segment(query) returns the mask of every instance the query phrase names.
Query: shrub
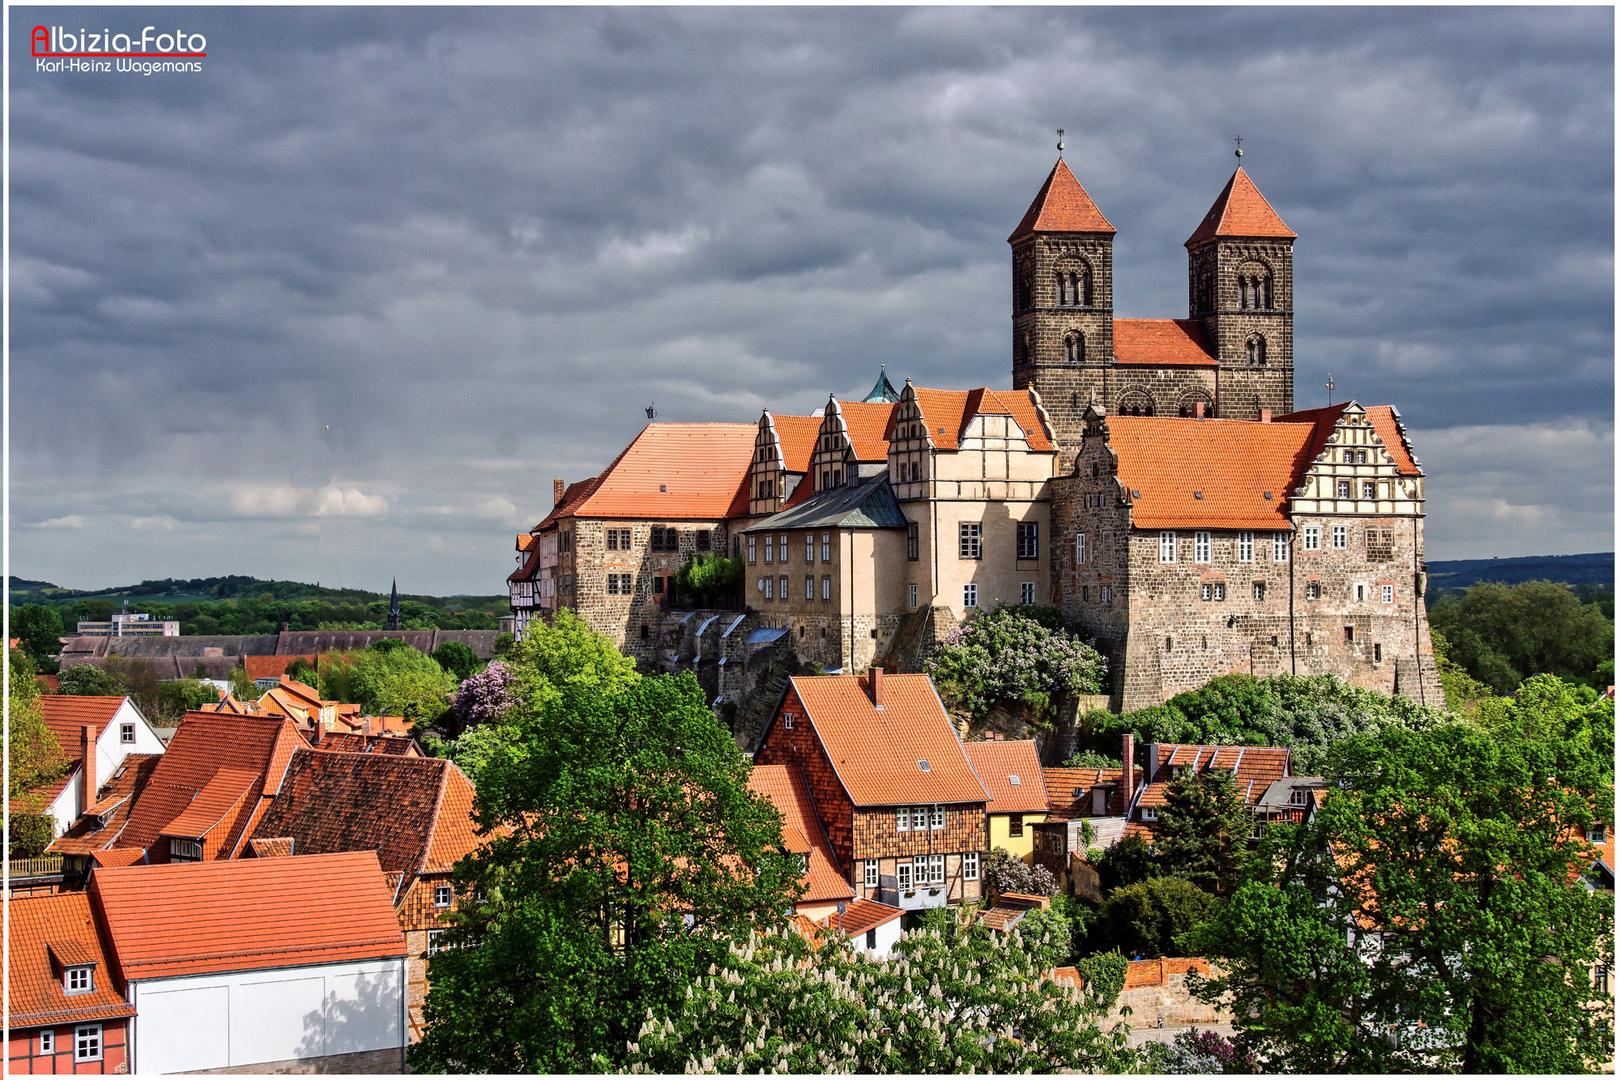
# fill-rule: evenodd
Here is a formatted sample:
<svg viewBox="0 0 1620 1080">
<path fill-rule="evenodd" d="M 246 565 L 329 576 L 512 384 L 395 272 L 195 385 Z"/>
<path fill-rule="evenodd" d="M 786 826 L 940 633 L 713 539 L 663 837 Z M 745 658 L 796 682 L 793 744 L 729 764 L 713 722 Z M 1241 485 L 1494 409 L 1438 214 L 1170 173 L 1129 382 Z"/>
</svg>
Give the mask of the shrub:
<svg viewBox="0 0 1620 1080">
<path fill-rule="evenodd" d="M 1118 951 L 1096 954 L 1076 960 L 1074 964 L 1082 978 L 1086 980 L 1088 991 L 1097 997 L 1108 1008 L 1112 1008 L 1125 985 L 1128 971 L 1128 961 Z"/>
<path fill-rule="evenodd" d="M 1128 834 L 1090 861 L 1099 874 L 1101 892 L 1105 898 L 1117 889 L 1136 884 L 1159 875 L 1158 866 L 1152 849 L 1139 834 Z"/>
<path fill-rule="evenodd" d="M 458 720 L 463 727 L 475 727 L 481 725 L 498 723 L 514 702 L 515 677 L 508 663 L 494 659 L 483 671 L 469 677 L 462 682 L 456 694 L 454 709 Z"/>
<path fill-rule="evenodd" d="M 984 721 L 994 707 L 1003 702 L 1026 703 L 1042 707 L 1058 696 L 1096 692 L 1106 669 L 1106 660 L 1089 644 L 1049 626 L 1027 608 L 1004 607 L 975 618 L 950 633 L 927 662 L 928 673 L 934 677 L 949 705 L 970 712 L 976 721 Z"/>
<path fill-rule="evenodd" d="M 744 586 L 744 568 L 741 560 L 712 553 L 688 560 L 676 574 L 675 585 L 677 593 L 690 596 L 707 596 L 715 598 L 741 596 Z"/>
<path fill-rule="evenodd" d="M 1127 954 L 1149 958 L 1180 955 L 1184 947 L 1178 942 L 1182 936 L 1213 913 L 1217 900 L 1182 878 L 1156 877 L 1116 890 L 1104 905 L 1104 927 L 1114 944 Z"/>
<path fill-rule="evenodd" d="M 115 696 L 123 693 L 122 685 L 112 673 L 88 664 L 79 664 L 62 671 L 58 679 L 58 693 L 65 695 L 88 696 Z"/>
<path fill-rule="evenodd" d="M 1179 1032 L 1170 1043 L 1151 1043 L 1146 1047 L 1150 1071 L 1171 1075 L 1252 1074 L 1258 1069 L 1252 1052 L 1239 1048 L 1233 1041 L 1212 1031 L 1190 1029 Z"/>
<path fill-rule="evenodd" d="M 1007 852 L 1005 848 L 996 848 L 984 862 L 983 879 L 986 887 L 996 893 L 1016 893 L 1030 895 L 1052 896 L 1058 892 L 1058 883 L 1053 874 L 1043 866 L 1029 864 Z"/>
<path fill-rule="evenodd" d="M 482 663 L 472 649 L 462 642 L 452 641 L 440 645 L 430 656 L 459 681 L 464 680 L 477 671 Z"/>
</svg>

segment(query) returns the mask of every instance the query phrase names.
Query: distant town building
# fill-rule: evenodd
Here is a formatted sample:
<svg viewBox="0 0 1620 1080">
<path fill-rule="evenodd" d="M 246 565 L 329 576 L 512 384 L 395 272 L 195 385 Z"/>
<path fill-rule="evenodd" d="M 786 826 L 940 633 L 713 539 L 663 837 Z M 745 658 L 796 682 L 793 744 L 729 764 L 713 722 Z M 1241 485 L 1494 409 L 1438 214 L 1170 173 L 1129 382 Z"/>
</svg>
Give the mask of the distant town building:
<svg viewBox="0 0 1620 1080">
<path fill-rule="evenodd" d="M 88 637 L 148 637 L 157 636 L 174 637 L 180 635 L 180 623 L 175 620 L 153 621 L 149 614 L 124 611 L 114 614 L 109 621 L 78 621 L 76 625 L 76 635 Z"/>
</svg>

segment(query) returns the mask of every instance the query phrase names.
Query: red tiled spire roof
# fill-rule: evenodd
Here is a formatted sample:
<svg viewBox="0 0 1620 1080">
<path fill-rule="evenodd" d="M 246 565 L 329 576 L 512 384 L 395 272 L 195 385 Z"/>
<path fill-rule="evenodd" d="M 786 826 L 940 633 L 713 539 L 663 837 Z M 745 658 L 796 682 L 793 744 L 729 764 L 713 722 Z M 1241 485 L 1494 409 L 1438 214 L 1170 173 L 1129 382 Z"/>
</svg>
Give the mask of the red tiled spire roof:
<svg viewBox="0 0 1620 1080">
<path fill-rule="evenodd" d="M 1296 238 L 1296 234 L 1287 227 L 1240 165 L 1198 227 L 1183 246 L 1190 247 L 1218 236 Z"/>
<path fill-rule="evenodd" d="M 1114 234 L 1116 230 L 1101 213 L 1061 157 L 1056 164 L 1018 226 L 1008 238 L 1009 243 L 1036 232 L 1073 232 Z"/>
</svg>

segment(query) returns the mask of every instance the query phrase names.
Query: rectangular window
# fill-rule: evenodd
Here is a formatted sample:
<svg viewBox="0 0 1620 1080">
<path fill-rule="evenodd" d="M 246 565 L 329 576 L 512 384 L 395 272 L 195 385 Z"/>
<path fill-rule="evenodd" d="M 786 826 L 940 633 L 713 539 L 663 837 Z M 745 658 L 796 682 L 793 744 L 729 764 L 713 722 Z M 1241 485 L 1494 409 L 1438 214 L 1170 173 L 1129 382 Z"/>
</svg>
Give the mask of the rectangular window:
<svg viewBox="0 0 1620 1080">
<path fill-rule="evenodd" d="M 863 879 L 863 886 L 869 889 L 876 889 L 879 885 L 879 861 L 874 859 L 864 860 Z"/>
<path fill-rule="evenodd" d="M 793 730 L 794 714 L 790 712 L 783 712 L 782 715 L 784 730 Z"/>
<path fill-rule="evenodd" d="M 1376 482 L 1363 482 L 1362 487 L 1362 498 L 1371 500 L 1377 498 Z"/>
<path fill-rule="evenodd" d="M 174 862 L 187 862 L 202 861 L 202 845 L 194 840 L 170 838 L 169 843 L 169 861 Z"/>
<path fill-rule="evenodd" d="M 1036 603 L 1035 583 L 1031 582 L 1021 583 L 1020 604 L 1028 606 Z"/>
<path fill-rule="evenodd" d="M 1353 626 L 1347 626 L 1343 628 L 1344 634 L 1344 639 L 1346 643 L 1354 643 L 1355 639 L 1355 632 Z"/>
<path fill-rule="evenodd" d="M 1336 550 L 1343 550 L 1347 549 L 1347 527 L 1342 525 L 1336 525 L 1332 527 L 1332 548 Z"/>
<path fill-rule="evenodd" d="M 1366 598 L 1366 585 L 1358 582 L 1354 587 L 1354 594 L 1356 602 L 1365 602 Z"/>
<path fill-rule="evenodd" d="M 76 1062 L 98 1061 L 102 1059 L 102 1026 L 99 1024 L 75 1026 L 74 1057 Z"/>
<path fill-rule="evenodd" d="M 605 534 L 606 550 L 613 551 L 618 551 L 618 534 L 616 529 L 608 529 Z"/>
<path fill-rule="evenodd" d="M 1172 531 L 1161 531 L 1159 535 L 1159 562 L 1166 564 L 1172 564 L 1176 562 L 1176 534 Z"/>
<path fill-rule="evenodd" d="M 1101 603 L 1106 604 L 1111 604 L 1113 597 L 1113 590 L 1112 586 L 1099 586 L 1099 598 Z"/>
<path fill-rule="evenodd" d="M 815 579 L 814 575 L 806 575 L 804 579 L 805 585 L 805 600 L 813 600 L 815 597 Z"/>
<path fill-rule="evenodd" d="M 1037 559 L 1039 551 L 1038 534 L 1038 522 L 1019 522 L 1016 527 L 1017 559 Z"/>
<path fill-rule="evenodd" d="M 756 537 L 751 535 L 747 537 L 747 563 L 756 563 Z"/>
<path fill-rule="evenodd" d="M 899 860 L 896 866 L 897 888 L 903 891 L 912 889 L 912 863 L 908 860 Z"/>
<path fill-rule="evenodd" d="M 1082 602 L 1089 603 L 1090 599 L 1089 586 L 1085 585 L 1081 585 L 1081 596 Z"/>
<path fill-rule="evenodd" d="M 1351 498 L 1352 486 L 1352 481 L 1338 481 L 1336 490 L 1338 499 L 1347 499 Z"/>
<path fill-rule="evenodd" d="M 832 561 L 830 541 L 830 534 L 824 533 L 821 536 L 821 561 L 827 563 Z"/>
<path fill-rule="evenodd" d="M 962 855 L 961 867 L 963 879 L 967 881 L 979 881 L 979 854 L 975 852 L 967 852 Z"/>
<path fill-rule="evenodd" d="M 1315 581 L 1311 581 L 1306 583 L 1306 599 L 1313 601 L 1320 599 L 1320 583 Z"/>
<path fill-rule="evenodd" d="M 770 536 L 765 536 L 763 547 L 764 563 L 769 564 L 774 561 L 774 546 Z"/>
<path fill-rule="evenodd" d="M 1374 643 L 1374 662 L 1382 662 L 1382 652 L 1381 643 Z"/>
<path fill-rule="evenodd" d="M 935 884 L 942 884 L 946 881 L 945 870 L 945 854 L 933 854 L 928 857 L 929 882 Z"/>
<path fill-rule="evenodd" d="M 1600 994 L 1607 994 L 1609 990 L 1609 972 L 1605 964 L 1597 964 L 1593 970 L 1593 986 Z"/>
<path fill-rule="evenodd" d="M 1254 561 L 1254 538 L 1252 532 L 1239 532 L 1237 537 L 1238 557 L 1239 562 L 1249 563 Z"/>
<path fill-rule="evenodd" d="M 1263 602 L 1265 598 L 1265 584 L 1262 582 L 1254 582 L 1252 588 L 1253 599 L 1258 602 Z"/>
<path fill-rule="evenodd" d="M 982 555 L 982 545 L 981 524 L 977 522 L 961 522 L 959 526 L 959 557 L 963 559 L 980 559 Z"/>
<path fill-rule="evenodd" d="M 1383 584 L 1381 587 L 1381 597 L 1382 603 L 1389 604 L 1393 602 L 1393 584 Z"/>
<path fill-rule="evenodd" d="M 434 901 L 435 907 L 445 908 L 451 906 L 454 894 L 452 885 L 440 884 L 434 887 Z"/>
<path fill-rule="evenodd" d="M 41 1055 L 49 1055 L 54 1054 L 54 1031 L 50 1030 L 43 1030 L 40 1032 L 39 1051 Z"/>
<path fill-rule="evenodd" d="M 698 552 L 706 552 L 710 551 L 713 544 L 713 532 L 709 530 L 700 530 L 695 534 L 696 548 Z"/>
<path fill-rule="evenodd" d="M 788 562 L 788 555 L 789 537 L 785 534 L 779 535 L 778 557 L 778 561 L 784 564 Z"/>
<path fill-rule="evenodd" d="M 1195 563 L 1208 563 L 1212 561 L 1210 532 L 1200 531 L 1194 533 L 1194 557 Z"/>
<path fill-rule="evenodd" d="M 1075 536 L 1075 564 L 1077 567 L 1084 564 L 1086 560 L 1086 534 L 1080 533 Z"/>
<path fill-rule="evenodd" d="M 783 574 L 779 579 L 779 599 L 785 603 L 789 598 L 789 577 Z"/>
<path fill-rule="evenodd" d="M 936 804 L 931 807 L 930 814 L 930 828 L 935 829 L 943 829 L 946 824 L 946 812 L 943 805 Z"/>
<path fill-rule="evenodd" d="M 1213 599 L 1218 602 L 1224 601 L 1226 592 L 1224 582 L 1217 582 L 1213 584 L 1213 590 L 1214 594 Z"/>
<path fill-rule="evenodd" d="M 1601 844 L 1606 841 L 1607 829 L 1606 824 L 1598 823 L 1588 827 L 1586 835 L 1588 843 Z"/>
<path fill-rule="evenodd" d="M 93 992 L 93 985 L 92 968 L 88 966 L 77 966 L 66 968 L 64 988 L 65 994 L 84 994 Z"/>
<path fill-rule="evenodd" d="M 1303 531 L 1303 539 L 1304 549 L 1308 551 L 1320 550 L 1321 538 L 1321 531 L 1319 526 L 1306 526 Z"/>
<path fill-rule="evenodd" d="M 1289 561 L 1289 534 L 1280 532 L 1273 535 L 1273 562 L 1278 563 L 1285 563 Z"/>
<path fill-rule="evenodd" d="M 665 591 L 665 585 L 666 579 L 662 576 L 655 576 L 653 579 L 653 590 L 655 594 L 663 594 Z M 670 589 L 671 593 L 673 593 L 673 589 Z"/>
<path fill-rule="evenodd" d="M 442 947 L 440 943 L 443 932 L 442 930 L 428 930 L 427 953 L 429 956 L 436 955 L 441 951 Z"/>
<path fill-rule="evenodd" d="M 914 608 L 918 607 L 918 588 L 917 584 L 913 583 L 908 585 L 908 595 L 909 607 Z"/>
<path fill-rule="evenodd" d="M 807 565 L 815 563 L 815 551 L 814 534 L 807 533 L 805 536 L 805 561 Z"/>
<path fill-rule="evenodd" d="M 136 725 L 132 722 L 122 722 L 120 728 L 120 742 L 124 744 L 133 744 L 136 740 Z"/>
<path fill-rule="evenodd" d="M 907 522 L 907 557 L 909 561 L 918 561 L 920 557 L 919 544 L 919 526 L 917 522 Z"/>
<path fill-rule="evenodd" d="M 1024 833 L 1024 823 L 1022 814 L 1010 814 L 1008 823 L 1009 837 L 1022 837 Z"/>
<path fill-rule="evenodd" d="M 896 809 L 896 831 L 909 831 L 911 827 L 910 807 L 901 807 Z"/>
<path fill-rule="evenodd" d="M 963 606 L 966 608 L 977 608 L 977 584 L 967 584 L 963 586 Z"/>
<path fill-rule="evenodd" d="M 1213 587 L 1211 583 L 1206 583 L 1201 586 L 1200 594 L 1202 600 L 1207 602 L 1213 600 Z"/>
<path fill-rule="evenodd" d="M 877 947 L 877 932 L 875 928 L 866 931 L 865 940 L 866 949 L 873 952 Z"/>
<path fill-rule="evenodd" d="M 1141 810 L 1141 817 L 1143 821 L 1158 821 L 1158 812 L 1156 807 L 1143 807 Z"/>
<path fill-rule="evenodd" d="M 821 579 L 821 599 L 824 601 L 830 601 L 831 597 L 831 579 L 830 575 L 823 575 Z"/>
<path fill-rule="evenodd" d="M 770 576 L 766 576 L 762 579 L 765 600 L 769 601 L 774 599 L 774 577 Z"/>
</svg>

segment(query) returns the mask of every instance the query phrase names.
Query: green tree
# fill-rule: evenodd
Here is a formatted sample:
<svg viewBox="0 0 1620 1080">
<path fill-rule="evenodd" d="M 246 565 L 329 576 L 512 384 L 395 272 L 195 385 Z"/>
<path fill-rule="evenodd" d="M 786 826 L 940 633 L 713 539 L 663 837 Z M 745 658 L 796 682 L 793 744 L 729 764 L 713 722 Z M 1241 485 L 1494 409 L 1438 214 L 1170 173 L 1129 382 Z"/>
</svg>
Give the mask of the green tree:
<svg viewBox="0 0 1620 1080">
<path fill-rule="evenodd" d="M 472 649 L 462 642 L 452 641 L 441 645 L 430 655 L 442 668 L 451 674 L 458 682 L 467 678 L 482 667 L 482 663 Z"/>
<path fill-rule="evenodd" d="M 676 574 L 674 587 L 679 595 L 725 598 L 740 596 L 744 588 L 744 567 L 741 559 L 732 559 L 716 552 L 688 560 Z"/>
<path fill-rule="evenodd" d="M 1253 818 L 1236 788 L 1231 772 L 1210 771 L 1177 776 L 1167 785 L 1164 804 L 1160 809 L 1160 825 L 1154 848 L 1163 873 L 1179 876 L 1211 894 L 1226 895 L 1235 886 L 1253 827 Z"/>
<path fill-rule="evenodd" d="M 516 642 L 516 636 L 508 631 L 498 634 L 493 646 L 493 658 L 504 659 L 509 655 Z"/>
<path fill-rule="evenodd" d="M 1089 644 L 1045 623 L 1044 609 L 1001 608 L 976 617 L 950 633 L 926 663 L 948 705 L 971 713 L 976 722 L 983 722 L 995 706 L 1008 704 L 1023 705 L 1034 712 L 1038 725 L 1054 700 L 1065 695 L 1096 693 L 1106 670 L 1106 660 Z"/>
<path fill-rule="evenodd" d="M 16 854 L 25 857 L 37 854 L 51 839 L 52 828 L 49 818 L 43 814 L 47 804 L 40 790 L 62 776 L 68 766 L 68 760 L 54 735 L 45 724 L 38 703 L 39 693 L 35 669 L 30 658 L 19 649 L 8 649 L 7 739 L 10 757 L 7 795 L 11 805 L 11 829 L 7 839 Z"/>
<path fill-rule="evenodd" d="M 87 696 L 116 696 L 125 693 L 122 684 L 114 673 L 89 664 L 79 664 L 62 670 L 58 678 L 58 693 L 64 695 Z"/>
<path fill-rule="evenodd" d="M 1108 897 L 1103 907 L 1102 927 L 1112 944 L 1127 955 L 1139 955 L 1145 958 L 1198 955 L 1184 937 L 1216 910 L 1220 901 L 1183 878 L 1160 876 L 1118 889 Z"/>
<path fill-rule="evenodd" d="M 729 954 L 723 939 L 783 926 L 800 888 L 797 858 L 784 851 L 779 813 L 748 788 L 749 767 L 729 733 L 718 727 L 693 676 L 640 678 L 611 644 L 565 610 L 551 625 L 534 626 L 512 654 L 518 700 L 501 725 L 509 736 L 485 761 L 480 772 L 475 813 L 488 843 L 457 867 L 458 894 L 466 897 L 444 951 L 432 959 L 424 1039 L 410 1050 L 412 1069 L 423 1071 L 563 1072 L 620 1070 L 647 1012 L 674 1013 L 696 974 Z"/>
<path fill-rule="evenodd" d="M 1451 659 L 1451 647 L 1440 630 L 1432 630 L 1431 635 L 1439 677 L 1449 710 L 1460 716 L 1471 716 L 1477 713 L 1480 700 L 1495 696 L 1495 688 L 1474 678 L 1460 665 Z"/>
<path fill-rule="evenodd" d="M 37 604 L 28 604 L 10 609 L 9 636 L 19 639 L 21 648 L 38 664 L 59 653 L 61 649 L 59 639 L 65 632 L 60 613 L 55 608 Z"/>
<path fill-rule="evenodd" d="M 1591 681 L 1601 663 L 1614 660 L 1614 624 L 1598 604 L 1586 604 L 1566 585 L 1538 580 L 1512 585 L 1490 582 L 1478 584 L 1460 594 L 1448 593 L 1429 608 L 1431 628 L 1440 630 L 1450 645 L 1451 658 L 1474 678 L 1493 687 L 1498 694 L 1511 693 L 1523 679 L 1541 672 Z"/>
<path fill-rule="evenodd" d="M 1129 833 L 1090 860 L 1098 873 L 1100 888 L 1105 898 L 1119 888 L 1135 884 L 1159 875 L 1158 863 L 1152 848 L 1139 834 Z"/>
<path fill-rule="evenodd" d="M 1591 737 L 1591 712 L 1573 704 L 1558 679 L 1532 679 L 1492 733 L 1458 723 L 1421 733 L 1394 727 L 1335 746 L 1327 770 L 1331 794 L 1310 824 L 1269 829 L 1250 878 L 1195 937 L 1226 973 L 1199 989 L 1207 1000 L 1231 993 L 1243 1045 L 1256 1051 L 1270 1072 L 1436 1071 L 1557 1073 L 1587 1071 L 1613 1053 L 1612 1005 L 1591 983 L 1593 965 L 1613 966 L 1613 898 L 1587 890 L 1579 879 L 1596 855 L 1583 830 L 1613 818 L 1612 710 L 1606 736 Z"/>
<path fill-rule="evenodd" d="M 399 715 L 416 725 L 435 722 L 448 708 L 455 689 L 455 679 L 431 657 L 408 645 L 397 648 L 382 650 L 372 647 L 353 655 L 353 667 L 349 688 L 354 700 L 369 715 Z"/>
<path fill-rule="evenodd" d="M 813 951 L 795 933 L 758 937 L 730 945 L 717 965 L 678 988 L 676 1008 L 652 1011 L 634 1034 L 629 1063 L 631 1072 L 756 1072 L 821 1073 L 1124 1072 L 1138 1064 L 1122 1023 L 1104 1031 L 1107 1000 L 1093 990 L 1061 985 L 1048 976 L 1054 959 L 1066 945 L 1061 920 L 1043 919 L 1049 912 L 1030 912 L 1012 931 L 1001 935 L 972 922 L 905 934 L 890 957 L 874 961 L 831 934 Z"/>
</svg>

